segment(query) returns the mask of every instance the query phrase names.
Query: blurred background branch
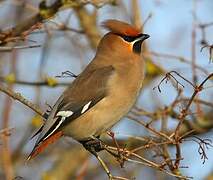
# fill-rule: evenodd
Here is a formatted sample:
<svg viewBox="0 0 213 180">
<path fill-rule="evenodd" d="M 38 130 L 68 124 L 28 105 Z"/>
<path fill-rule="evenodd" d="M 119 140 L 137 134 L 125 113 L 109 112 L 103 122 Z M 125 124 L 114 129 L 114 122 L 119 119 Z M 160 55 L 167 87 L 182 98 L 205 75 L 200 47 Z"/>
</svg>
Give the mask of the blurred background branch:
<svg viewBox="0 0 213 180">
<path fill-rule="evenodd" d="M 133 178 L 142 179 L 146 174 L 147 179 L 170 179 L 174 177 L 186 179 L 193 175 L 197 179 L 211 179 L 212 167 L 212 150 L 211 145 L 213 122 L 213 111 L 212 76 L 202 87 L 202 91 L 192 97 L 193 93 L 201 82 L 213 73 L 212 56 L 212 0 L 204 1 L 193 0 L 189 2 L 180 3 L 178 0 L 170 2 L 162 0 L 141 1 L 135 0 L 130 1 L 122 0 L 84 0 L 16 1 L 11 1 L 0 1 L 0 91 L 9 96 L 1 95 L 0 111 L 2 114 L 0 122 L 0 150 L 3 155 L 0 159 L 0 179 L 6 179 L 10 180 L 19 177 L 26 179 L 42 179 L 46 180 L 63 179 L 102 179 L 106 177 L 98 163 L 78 144 L 65 138 L 50 147 L 42 154 L 26 166 L 24 162 L 32 146 L 28 140 L 33 131 L 41 126 L 43 122 L 44 112 L 48 109 L 45 104 L 53 104 L 61 92 L 89 62 L 96 49 L 98 43 L 104 33 L 100 22 L 110 18 L 120 19 L 131 23 L 146 33 L 151 35 L 150 41 L 143 48 L 142 58 L 146 61 L 146 77 L 141 95 L 136 105 L 122 122 L 113 129 L 118 148 L 112 139 L 106 135 L 101 136 L 103 140 L 118 156 L 114 157 L 103 151 L 101 155 L 113 173 L 118 174 L 120 178 Z M 75 75 L 59 78 L 55 77 L 62 72 L 71 72 Z M 34 111 L 24 108 L 18 103 L 13 103 L 10 97 L 20 102 Z M 152 89 L 161 82 L 161 78 L 165 78 L 160 87 L 160 92 Z M 124 163 L 124 168 L 120 168 L 120 163 Z M 171 70 L 177 74 L 168 74 Z M 199 168 L 199 173 L 193 170 Z"/>
</svg>

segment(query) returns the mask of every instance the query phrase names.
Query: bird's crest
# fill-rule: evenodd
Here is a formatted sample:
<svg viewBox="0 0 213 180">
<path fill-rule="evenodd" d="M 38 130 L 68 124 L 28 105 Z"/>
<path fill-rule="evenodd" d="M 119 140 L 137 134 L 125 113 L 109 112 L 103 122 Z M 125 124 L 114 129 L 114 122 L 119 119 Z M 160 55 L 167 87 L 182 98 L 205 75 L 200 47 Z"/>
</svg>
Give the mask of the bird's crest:
<svg viewBox="0 0 213 180">
<path fill-rule="evenodd" d="M 141 33 L 139 29 L 127 23 L 120 21 L 112 19 L 106 21 L 104 21 L 102 25 L 107 29 L 112 32 L 120 35 L 131 36 L 136 36 L 140 34 Z"/>
</svg>

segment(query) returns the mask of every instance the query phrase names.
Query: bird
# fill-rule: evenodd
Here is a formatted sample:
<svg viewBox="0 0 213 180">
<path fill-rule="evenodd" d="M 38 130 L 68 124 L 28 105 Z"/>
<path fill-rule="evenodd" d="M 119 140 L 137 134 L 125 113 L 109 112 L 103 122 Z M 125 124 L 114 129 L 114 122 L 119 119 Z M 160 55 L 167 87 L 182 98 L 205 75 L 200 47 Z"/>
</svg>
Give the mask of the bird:
<svg viewBox="0 0 213 180">
<path fill-rule="evenodd" d="M 68 136 L 81 143 L 86 149 L 95 154 L 94 149 L 92 149 L 89 142 L 99 139 L 100 135 L 109 130 L 128 113 L 136 102 L 138 96 L 141 90 L 145 74 L 145 63 L 141 53 L 142 42 L 151 36 L 141 33 L 140 29 L 133 26 L 125 22 L 114 19 L 110 19 L 103 22 L 102 26 L 109 31 L 103 36 L 98 45 L 95 56 L 87 66 L 72 82 L 57 100 L 49 113 L 47 118 L 41 128 L 37 131 L 33 137 L 38 136 L 33 149 L 28 158 L 28 160 L 33 158 L 40 153 L 50 144 L 54 142 L 63 136 Z M 96 147 L 95 151 L 99 151 Z"/>
</svg>

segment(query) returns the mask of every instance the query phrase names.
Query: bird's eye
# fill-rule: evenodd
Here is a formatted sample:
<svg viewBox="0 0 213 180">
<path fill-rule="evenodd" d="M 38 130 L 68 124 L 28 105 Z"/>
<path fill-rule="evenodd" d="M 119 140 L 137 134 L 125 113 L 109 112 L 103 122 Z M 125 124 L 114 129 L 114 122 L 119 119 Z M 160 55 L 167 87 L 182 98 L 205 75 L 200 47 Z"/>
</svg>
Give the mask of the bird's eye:
<svg viewBox="0 0 213 180">
<path fill-rule="evenodd" d="M 129 42 L 132 42 L 141 37 L 142 34 L 140 34 L 136 36 L 132 36 L 120 35 L 120 37 L 122 37 L 125 41 Z"/>
<path fill-rule="evenodd" d="M 136 38 L 131 36 L 121 36 L 125 41 L 130 42 L 134 41 Z"/>
</svg>

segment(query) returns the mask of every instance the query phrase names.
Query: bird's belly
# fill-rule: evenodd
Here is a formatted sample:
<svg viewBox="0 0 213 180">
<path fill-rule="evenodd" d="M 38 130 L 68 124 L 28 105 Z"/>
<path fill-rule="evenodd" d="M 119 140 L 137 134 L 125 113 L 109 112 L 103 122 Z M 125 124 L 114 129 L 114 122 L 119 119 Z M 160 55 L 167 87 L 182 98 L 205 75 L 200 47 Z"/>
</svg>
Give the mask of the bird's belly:
<svg viewBox="0 0 213 180">
<path fill-rule="evenodd" d="M 123 117 L 131 108 L 135 102 L 135 100 L 139 90 L 139 87 L 137 91 L 137 88 L 135 91 L 131 92 L 127 92 L 127 94 L 122 94 L 118 92 L 115 92 L 111 93 L 111 96 L 108 96 L 103 99 L 99 102 L 97 104 L 84 114 L 78 118 L 72 121 L 64 130 L 64 134 L 69 136 L 76 140 L 86 140 L 92 137 L 93 136 L 97 136 L 109 129 Z"/>
</svg>

